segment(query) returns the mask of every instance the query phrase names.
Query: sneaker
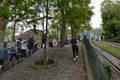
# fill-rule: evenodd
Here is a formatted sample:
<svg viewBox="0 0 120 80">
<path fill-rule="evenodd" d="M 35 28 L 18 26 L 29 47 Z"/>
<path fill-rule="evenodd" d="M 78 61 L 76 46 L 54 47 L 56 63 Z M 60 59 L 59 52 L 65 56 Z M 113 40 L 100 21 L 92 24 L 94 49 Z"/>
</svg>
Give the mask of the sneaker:
<svg viewBox="0 0 120 80">
<path fill-rule="evenodd" d="M 78 59 L 78 56 L 76 56 L 76 59 Z"/>
<path fill-rule="evenodd" d="M 78 59 L 74 58 L 74 60 L 73 58 L 74 62 Z"/>
<path fill-rule="evenodd" d="M 25 58 L 22 58 L 23 61 Z"/>
</svg>

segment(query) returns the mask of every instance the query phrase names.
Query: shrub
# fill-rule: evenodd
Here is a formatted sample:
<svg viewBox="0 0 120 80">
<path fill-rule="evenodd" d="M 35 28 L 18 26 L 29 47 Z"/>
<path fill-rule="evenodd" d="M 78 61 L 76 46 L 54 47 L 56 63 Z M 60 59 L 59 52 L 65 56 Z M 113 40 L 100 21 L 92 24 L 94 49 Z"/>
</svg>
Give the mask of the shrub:
<svg viewBox="0 0 120 80">
<path fill-rule="evenodd" d="M 112 73 L 111 66 L 108 64 L 104 64 L 104 66 L 109 76 L 112 77 Z"/>
</svg>

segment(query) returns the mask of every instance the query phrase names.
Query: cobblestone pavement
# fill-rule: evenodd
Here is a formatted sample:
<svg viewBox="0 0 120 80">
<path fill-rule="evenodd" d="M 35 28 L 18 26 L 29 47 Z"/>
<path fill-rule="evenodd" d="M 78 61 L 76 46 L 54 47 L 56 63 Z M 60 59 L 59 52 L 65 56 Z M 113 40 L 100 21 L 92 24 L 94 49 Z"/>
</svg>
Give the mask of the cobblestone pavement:
<svg viewBox="0 0 120 80">
<path fill-rule="evenodd" d="M 43 69 L 45 68 L 36 69 L 32 68 L 31 65 L 32 64 L 37 61 L 41 59 L 43 59 L 43 49 L 41 49 L 20 63 L 16 65 L 12 68 L 6 71 L 0 75 L 0 80 L 85 80 L 85 72 L 83 68 L 83 62 L 82 60 L 80 50 L 79 53 L 79 58 L 77 62 L 73 62 L 72 52 L 71 47 L 67 47 L 63 48 L 52 48 L 47 50 L 47 54 L 49 58 L 54 60 L 56 63 L 55 65 L 49 68 Z"/>
</svg>

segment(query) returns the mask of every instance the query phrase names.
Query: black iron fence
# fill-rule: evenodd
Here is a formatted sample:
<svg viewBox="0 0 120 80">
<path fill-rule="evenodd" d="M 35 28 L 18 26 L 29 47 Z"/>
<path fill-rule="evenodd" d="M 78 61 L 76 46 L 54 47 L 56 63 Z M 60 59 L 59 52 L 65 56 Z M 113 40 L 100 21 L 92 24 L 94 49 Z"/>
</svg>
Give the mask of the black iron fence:
<svg viewBox="0 0 120 80">
<path fill-rule="evenodd" d="M 111 77 L 110 77 L 108 72 L 106 70 L 104 66 L 99 59 L 93 48 L 90 43 L 88 39 L 84 36 L 84 38 L 83 42 L 86 47 L 86 51 L 87 51 L 88 58 L 90 65 L 91 68 L 94 76 L 94 80 L 111 80 Z"/>
</svg>

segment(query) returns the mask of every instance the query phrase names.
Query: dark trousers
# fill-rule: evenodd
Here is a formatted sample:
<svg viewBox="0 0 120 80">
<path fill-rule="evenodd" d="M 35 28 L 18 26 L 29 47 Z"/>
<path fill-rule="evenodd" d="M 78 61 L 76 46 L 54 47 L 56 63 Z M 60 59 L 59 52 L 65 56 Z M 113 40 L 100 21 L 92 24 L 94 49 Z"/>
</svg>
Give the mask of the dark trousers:
<svg viewBox="0 0 120 80">
<path fill-rule="evenodd" d="M 42 49 L 43 45 L 44 44 L 46 43 L 42 42 L 41 47 Z"/>
<path fill-rule="evenodd" d="M 14 54 L 11 54 L 10 58 L 10 62 L 12 62 L 13 57 L 17 58 L 15 59 L 18 60 L 18 56 L 15 52 Z"/>
<path fill-rule="evenodd" d="M 25 58 L 26 54 L 26 50 L 24 49 L 22 49 L 21 52 L 21 58 Z"/>
<path fill-rule="evenodd" d="M 49 47 L 53 47 L 53 43 L 50 43 L 49 41 Z"/>
<path fill-rule="evenodd" d="M 77 45 L 72 45 L 73 57 L 76 58 L 74 57 L 78 56 L 78 49 L 79 49 Z"/>
</svg>

